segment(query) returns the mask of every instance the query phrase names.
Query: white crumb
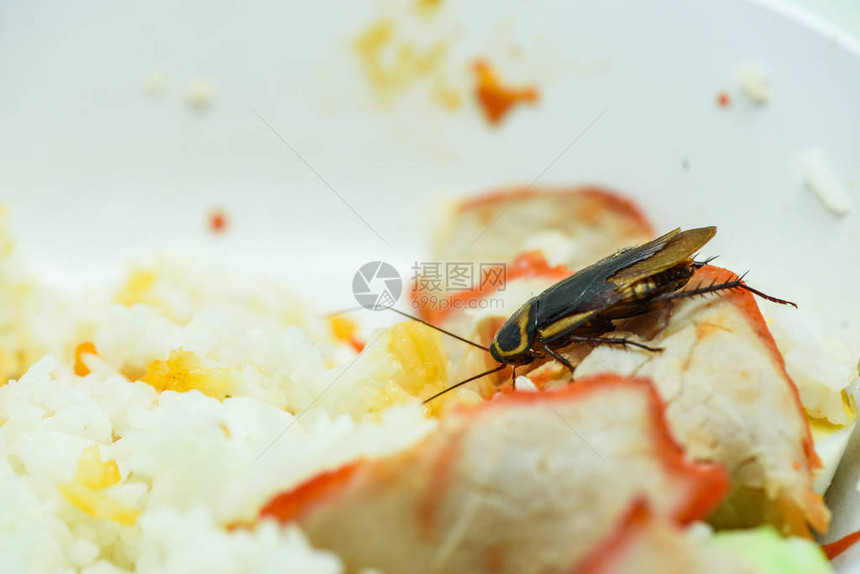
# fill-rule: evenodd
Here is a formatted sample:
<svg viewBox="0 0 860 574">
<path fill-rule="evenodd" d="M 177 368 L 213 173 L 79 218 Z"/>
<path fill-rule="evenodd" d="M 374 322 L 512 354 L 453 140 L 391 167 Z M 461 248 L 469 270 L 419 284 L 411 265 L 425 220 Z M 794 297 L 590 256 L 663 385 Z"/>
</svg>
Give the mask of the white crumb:
<svg viewBox="0 0 860 574">
<path fill-rule="evenodd" d="M 527 377 L 520 375 L 515 380 L 515 388 L 519 391 L 535 392 L 538 390 L 534 383 Z"/>
<path fill-rule="evenodd" d="M 144 88 L 147 94 L 154 97 L 159 96 L 165 91 L 165 81 L 162 75 L 158 73 L 150 73 L 146 78 L 144 84 Z"/>
<path fill-rule="evenodd" d="M 759 62 L 753 61 L 744 61 L 736 67 L 736 77 L 742 91 L 746 97 L 756 104 L 763 105 L 769 102 L 770 98 L 770 80 L 768 72 L 764 65 Z"/>
<path fill-rule="evenodd" d="M 842 181 L 835 172 L 829 160 L 820 148 L 813 147 L 805 150 L 800 154 L 800 162 L 805 184 L 817 197 L 824 206 L 836 215 L 844 216 L 852 209 L 851 200 L 845 189 Z"/>
<path fill-rule="evenodd" d="M 185 95 L 188 105 L 193 108 L 200 110 L 208 108 L 212 104 L 214 91 L 212 85 L 209 81 L 197 79 L 191 82 L 186 89 Z"/>
</svg>

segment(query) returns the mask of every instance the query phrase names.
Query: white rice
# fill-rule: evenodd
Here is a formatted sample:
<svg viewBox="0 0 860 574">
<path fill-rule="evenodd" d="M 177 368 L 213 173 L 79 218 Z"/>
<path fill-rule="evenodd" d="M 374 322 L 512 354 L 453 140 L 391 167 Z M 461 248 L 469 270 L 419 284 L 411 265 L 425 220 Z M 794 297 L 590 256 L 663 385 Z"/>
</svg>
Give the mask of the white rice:
<svg viewBox="0 0 860 574">
<path fill-rule="evenodd" d="M 195 391 L 156 393 L 152 386 L 116 375 L 77 377 L 49 356 L 33 366 L 23 378 L 0 388 L 0 443 L 5 456 L 0 461 L 0 496 L 3 513 L 0 536 L 8 551 L 0 547 L 0 571 L 69 571 L 99 565 L 105 572 L 130 571 L 135 562 L 140 572 L 234 572 L 240 563 L 251 571 L 340 572 L 338 559 L 308 548 L 299 534 L 272 525 L 252 531 L 226 532 L 222 527 L 251 519 L 272 495 L 320 472 L 362 457 L 386 454 L 409 446 L 434 427 L 417 404 L 388 409 L 377 422 L 357 423 L 350 415 L 330 416 L 318 409 L 299 419 L 285 410 L 250 397 L 234 397 L 221 402 Z M 124 526 L 107 519 L 89 516 L 68 502 L 57 487 L 73 478 L 82 450 L 97 443 L 105 459 L 117 461 L 123 481 L 104 492 L 114 500 L 144 510 L 135 526 Z M 14 564 L 28 564 L 28 569 L 15 568 Z"/>
<path fill-rule="evenodd" d="M 787 371 L 797 386 L 802 403 L 808 414 L 816 418 L 823 419 L 837 425 L 845 425 L 849 420 L 843 406 L 842 391 L 848 387 L 857 376 L 857 357 L 839 340 L 828 335 L 826 326 L 820 317 L 806 310 L 771 304 L 762 305 L 762 310 L 768 319 L 769 327 L 777 345 L 785 360 Z"/>
<path fill-rule="evenodd" d="M 279 285 L 233 277 L 217 270 L 165 260 L 153 265 L 155 279 L 142 298 L 147 304 L 109 305 L 109 297 L 95 297 L 90 308 L 63 302 L 28 275 L 9 246 L 0 258 L 0 350 L 7 359 L 3 372 L 18 377 L 0 388 L 0 572 L 115 574 L 119 573 L 260 572 L 334 573 L 344 571 L 337 556 L 310 547 L 298 530 L 269 523 L 250 529 L 225 530 L 228 525 L 250 522 L 271 497 L 321 472 L 364 457 L 384 456 L 413 444 L 436 426 L 417 402 L 384 410 L 380 415 L 364 415 L 358 405 L 365 391 L 403 376 L 380 344 L 352 363 L 329 368 L 326 357 L 335 344 L 319 333 L 307 332 L 301 304 Z M 130 371 L 144 372 L 153 361 L 165 361 L 176 348 L 193 353 L 205 368 L 225 369 L 234 379 L 229 398 L 221 401 L 198 392 L 157 391 L 150 385 L 124 376 Z M 102 461 L 116 461 L 120 481 L 96 492 L 116 504 L 141 511 L 133 525 L 86 513 L 60 490 L 76 477 L 83 452 L 96 444 Z M 94 341 L 98 354 L 82 356 L 91 373 L 80 377 L 73 373 L 73 348 L 84 340 Z M 14 372 L 44 353 L 24 374 Z"/>
<path fill-rule="evenodd" d="M 848 214 L 852 208 L 851 200 L 842 181 L 835 171 L 829 159 L 821 149 L 816 147 L 812 147 L 800 152 L 800 162 L 806 186 L 811 190 L 822 204 L 835 215 L 844 216 Z"/>
</svg>

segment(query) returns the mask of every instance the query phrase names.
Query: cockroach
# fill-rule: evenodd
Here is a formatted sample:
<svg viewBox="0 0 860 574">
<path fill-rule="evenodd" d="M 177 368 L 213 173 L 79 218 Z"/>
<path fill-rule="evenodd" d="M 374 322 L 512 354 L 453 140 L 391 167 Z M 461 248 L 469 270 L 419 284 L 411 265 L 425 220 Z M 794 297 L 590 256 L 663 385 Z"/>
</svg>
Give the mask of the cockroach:
<svg viewBox="0 0 860 574">
<path fill-rule="evenodd" d="M 574 343 L 603 344 L 638 347 L 651 352 L 663 350 L 623 338 L 601 336 L 615 329 L 613 321 L 633 317 L 647 313 L 664 301 L 736 289 L 745 290 L 767 300 L 796 307 L 794 303 L 767 295 L 745 284 L 741 275 L 730 281 L 702 286 L 681 292 L 696 271 L 714 258 L 699 262 L 694 260 L 694 254 L 716 234 L 716 226 L 682 230 L 678 228 L 642 245 L 625 248 L 567 277 L 527 301 L 511 315 L 495 335 L 488 348 L 441 329 L 427 322 L 416 319 L 427 325 L 489 352 L 499 366 L 453 385 L 425 400 L 426 403 L 457 387 L 510 366 L 523 366 L 548 355 L 573 372 L 575 367 L 558 351 Z M 396 310 L 399 314 L 415 318 Z"/>
</svg>

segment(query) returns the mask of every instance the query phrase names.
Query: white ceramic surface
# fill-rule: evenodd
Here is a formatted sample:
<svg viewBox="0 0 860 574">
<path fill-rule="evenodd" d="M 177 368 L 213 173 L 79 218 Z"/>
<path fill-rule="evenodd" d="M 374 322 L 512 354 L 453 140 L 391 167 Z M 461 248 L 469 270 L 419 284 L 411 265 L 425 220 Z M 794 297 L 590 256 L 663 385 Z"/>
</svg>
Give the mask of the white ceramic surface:
<svg viewBox="0 0 860 574">
<path fill-rule="evenodd" d="M 476 54 L 504 63 L 512 77 L 536 81 L 543 93 L 538 106 L 518 108 L 500 128 L 489 128 L 470 101 L 456 114 L 431 103 L 421 85 L 388 106 L 380 106 L 358 65 L 352 41 L 360 31 L 390 9 L 372 2 L 186 2 L 179 6 L 160 0 L 133 5 L 105 0 L 84 3 L 9 1 L 0 4 L 0 198 L 11 206 L 22 250 L 55 282 L 73 285 L 116 276 L 129 259 L 157 250 L 205 249 L 242 271 L 261 270 L 286 278 L 323 310 L 352 306 L 351 277 L 361 262 L 384 258 L 405 272 L 424 255 L 433 204 L 443 195 L 465 195 L 512 183 L 601 183 L 641 201 L 660 229 L 716 224 L 720 230 L 705 252 L 720 255 L 722 265 L 750 271 L 750 283 L 823 313 L 837 336 L 860 342 L 860 53 L 855 40 L 778 3 L 729 0 L 724 2 L 515 0 L 486 3 L 443 3 L 442 12 L 427 25 L 448 38 L 450 75 L 456 82 Z M 852 194 L 855 211 L 841 219 L 826 211 L 804 187 L 793 157 L 808 145 L 822 146 Z M 771 72 L 772 102 L 758 108 L 738 95 L 733 68 L 749 57 L 764 62 Z M 202 112 L 191 110 L 184 101 L 185 86 L 198 77 L 212 81 L 214 105 Z M 204 226 L 205 213 L 219 205 L 228 211 L 233 226 L 224 237 L 212 238 Z M 164 94 L 148 96 L 143 85 L 150 72 L 164 76 Z M 732 91 L 735 104 L 728 110 L 715 105 L 716 92 Z M 522 47 L 519 61 L 499 52 L 514 43 Z M 301 160 L 257 117 L 257 112 L 297 151 Z M 578 134 L 604 110 L 598 122 L 559 157 Z"/>
</svg>

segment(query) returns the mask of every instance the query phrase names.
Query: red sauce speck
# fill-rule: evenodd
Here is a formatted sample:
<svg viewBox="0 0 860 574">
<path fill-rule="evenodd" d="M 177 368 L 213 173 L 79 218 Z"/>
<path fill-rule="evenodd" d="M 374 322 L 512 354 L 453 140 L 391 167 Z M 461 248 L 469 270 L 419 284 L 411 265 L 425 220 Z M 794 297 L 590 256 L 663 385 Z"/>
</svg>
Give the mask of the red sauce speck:
<svg viewBox="0 0 860 574">
<path fill-rule="evenodd" d="M 537 89 L 532 87 L 518 88 L 513 88 L 500 84 L 497 76 L 491 66 L 483 60 L 475 61 L 474 70 L 477 81 L 475 92 L 476 97 L 488 121 L 493 124 L 499 123 L 515 104 L 525 102 L 536 102 L 539 96 Z"/>
<path fill-rule="evenodd" d="M 717 103 L 721 107 L 726 108 L 731 105 L 731 99 L 729 94 L 725 92 L 719 92 L 716 97 Z"/>
<path fill-rule="evenodd" d="M 209 229 L 214 233 L 221 233 L 225 231 L 228 223 L 226 213 L 220 210 L 217 210 L 210 213 L 209 218 Z"/>
<path fill-rule="evenodd" d="M 345 465 L 337 469 L 322 472 L 294 488 L 274 496 L 260 511 L 260 518 L 272 517 L 284 523 L 300 519 L 303 514 L 319 503 L 329 500 L 343 490 L 360 466 L 360 460 Z"/>
<path fill-rule="evenodd" d="M 354 337 L 353 337 L 348 340 L 348 344 L 358 353 L 361 353 L 364 349 L 366 345 L 366 342 Z"/>
<path fill-rule="evenodd" d="M 822 548 L 827 556 L 831 560 L 849 548 L 859 540 L 860 540 L 860 531 L 856 531 L 851 533 L 844 537 L 836 541 L 822 546 Z"/>
</svg>

